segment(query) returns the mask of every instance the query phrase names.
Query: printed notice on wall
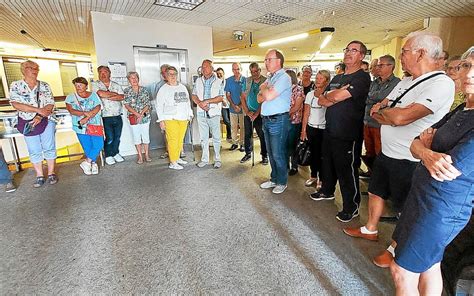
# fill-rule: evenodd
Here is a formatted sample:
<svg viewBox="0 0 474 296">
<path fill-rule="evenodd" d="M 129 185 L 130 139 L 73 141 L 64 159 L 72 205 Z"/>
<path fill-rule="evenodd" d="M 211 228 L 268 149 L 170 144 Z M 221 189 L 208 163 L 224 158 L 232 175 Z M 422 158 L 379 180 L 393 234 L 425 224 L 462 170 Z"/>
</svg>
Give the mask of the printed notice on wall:
<svg viewBox="0 0 474 296">
<path fill-rule="evenodd" d="M 124 62 L 108 62 L 108 67 L 110 68 L 111 74 L 111 80 L 119 84 L 123 87 L 128 87 L 127 72 L 126 63 Z"/>
</svg>

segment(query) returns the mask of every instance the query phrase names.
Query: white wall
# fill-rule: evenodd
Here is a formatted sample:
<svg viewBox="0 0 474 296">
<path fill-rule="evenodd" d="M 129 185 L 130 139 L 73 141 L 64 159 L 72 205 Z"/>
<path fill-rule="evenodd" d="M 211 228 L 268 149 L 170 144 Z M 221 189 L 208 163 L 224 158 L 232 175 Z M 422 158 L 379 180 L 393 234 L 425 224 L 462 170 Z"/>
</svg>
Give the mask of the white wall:
<svg viewBox="0 0 474 296">
<path fill-rule="evenodd" d="M 114 62 L 125 62 L 127 65 L 127 71 L 135 70 L 133 50 L 133 46 L 149 46 L 154 47 L 158 44 L 164 44 L 169 48 L 188 49 L 188 59 L 190 75 L 195 74 L 196 69 L 201 65 L 203 59 L 212 59 L 213 54 L 212 37 L 212 27 L 196 26 L 149 19 L 95 12 L 91 12 L 94 38 L 97 60 L 97 64 L 107 64 L 109 61 Z M 128 127 L 128 121 L 124 120 L 124 127 L 121 140 L 120 151 L 123 155 L 128 155 L 136 153 L 131 140 L 130 130 Z M 196 128 L 193 129 L 194 141 L 196 142 Z M 156 125 L 151 128 L 158 128 Z M 190 76 L 187 81 L 191 81 Z"/>
</svg>

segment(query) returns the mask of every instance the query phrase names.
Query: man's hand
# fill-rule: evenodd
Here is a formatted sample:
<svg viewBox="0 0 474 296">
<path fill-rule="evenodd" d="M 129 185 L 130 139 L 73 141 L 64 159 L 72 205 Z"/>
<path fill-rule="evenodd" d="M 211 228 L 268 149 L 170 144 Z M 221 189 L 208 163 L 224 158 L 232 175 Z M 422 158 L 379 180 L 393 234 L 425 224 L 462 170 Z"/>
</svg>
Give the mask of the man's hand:
<svg viewBox="0 0 474 296">
<path fill-rule="evenodd" d="M 432 149 L 431 148 L 432 141 L 437 130 L 430 127 L 422 132 L 420 135 L 420 140 L 426 148 Z"/>
<path fill-rule="evenodd" d="M 165 121 L 160 121 L 159 124 L 162 131 L 164 131 L 166 128 Z"/>
<path fill-rule="evenodd" d="M 428 170 L 432 178 L 438 181 L 450 181 L 456 178 L 462 174 L 451 164 L 453 163 L 450 155 L 442 153 L 435 152 L 431 150 L 427 149 L 421 156 L 423 163 Z"/>
<path fill-rule="evenodd" d="M 300 137 L 301 140 L 303 141 L 308 140 L 306 130 L 302 130 Z"/>
<path fill-rule="evenodd" d="M 234 105 L 234 111 L 239 112 L 241 112 L 242 108 L 238 105 Z"/>
<path fill-rule="evenodd" d="M 209 111 L 210 107 L 209 109 L 209 105 L 208 102 L 204 101 L 200 101 L 198 104 L 200 108 L 204 110 L 205 111 Z"/>
<path fill-rule="evenodd" d="M 44 117 L 48 117 L 52 112 L 51 108 L 44 107 L 42 108 L 38 108 L 38 109 L 37 113 L 42 116 Z"/>
<path fill-rule="evenodd" d="M 370 111 L 370 116 L 372 117 L 374 113 L 376 113 L 381 109 L 386 108 L 388 106 L 389 100 L 386 98 L 380 102 L 373 105 Z"/>
</svg>

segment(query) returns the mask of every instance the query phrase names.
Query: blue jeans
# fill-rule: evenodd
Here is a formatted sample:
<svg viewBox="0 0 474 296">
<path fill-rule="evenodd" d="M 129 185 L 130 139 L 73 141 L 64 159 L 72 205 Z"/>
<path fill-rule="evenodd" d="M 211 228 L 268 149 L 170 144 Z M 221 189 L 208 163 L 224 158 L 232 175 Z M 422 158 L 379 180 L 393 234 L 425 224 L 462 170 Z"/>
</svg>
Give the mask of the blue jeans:
<svg viewBox="0 0 474 296">
<path fill-rule="evenodd" d="M 95 162 L 98 156 L 104 145 L 103 137 L 99 136 L 95 136 L 82 134 L 77 134 L 77 136 L 84 151 L 85 156 L 90 159 L 94 162 Z"/>
<path fill-rule="evenodd" d="M 0 184 L 6 184 L 12 181 L 12 177 L 7 164 L 4 158 L 3 152 L 1 148 L 0 151 Z"/>
<path fill-rule="evenodd" d="M 114 156 L 118 154 L 119 152 L 120 139 L 121 137 L 123 123 L 122 118 L 119 114 L 118 116 L 103 117 L 103 123 L 105 135 L 105 139 L 104 148 L 105 157 Z"/>
<path fill-rule="evenodd" d="M 263 129 L 268 156 L 272 171 L 271 172 L 271 181 L 279 185 L 286 185 L 288 180 L 287 159 L 287 141 L 289 126 L 289 117 L 288 113 L 279 114 L 270 116 L 263 116 Z"/>
<path fill-rule="evenodd" d="M 43 159 L 50 160 L 56 159 L 57 156 L 56 151 L 55 136 L 56 128 L 56 124 L 48 120 L 48 124 L 43 133 L 35 136 L 26 136 L 24 137 L 28 150 L 31 163 L 42 163 Z"/>
<path fill-rule="evenodd" d="M 232 139 L 231 133 L 231 129 L 230 114 L 229 108 L 222 108 L 221 112 L 222 116 L 223 123 L 226 125 L 226 138 L 228 139 Z"/>
</svg>

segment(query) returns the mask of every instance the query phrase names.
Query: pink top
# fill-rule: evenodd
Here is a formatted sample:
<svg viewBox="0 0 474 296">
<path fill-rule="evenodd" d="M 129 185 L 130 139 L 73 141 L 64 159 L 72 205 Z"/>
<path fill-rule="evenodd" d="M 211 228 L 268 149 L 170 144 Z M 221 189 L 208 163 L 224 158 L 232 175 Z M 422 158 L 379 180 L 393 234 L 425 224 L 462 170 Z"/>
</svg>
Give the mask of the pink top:
<svg viewBox="0 0 474 296">
<path fill-rule="evenodd" d="M 293 107 L 296 102 L 297 98 L 302 97 L 304 98 L 304 92 L 302 87 L 297 85 L 292 85 L 292 90 L 290 108 L 294 108 Z M 303 105 L 302 103 L 300 109 L 295 112 L 294 114 L 290 114 L 291 118 L 290 119 L 292 124 L 297 124 L 301 123 L 302 119 Z"/>
</svg>

